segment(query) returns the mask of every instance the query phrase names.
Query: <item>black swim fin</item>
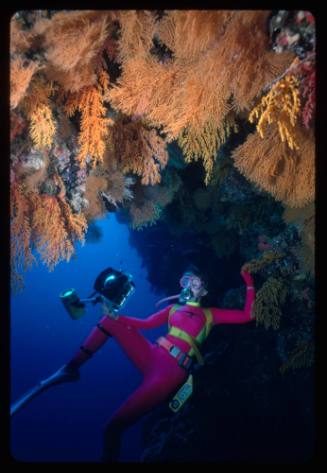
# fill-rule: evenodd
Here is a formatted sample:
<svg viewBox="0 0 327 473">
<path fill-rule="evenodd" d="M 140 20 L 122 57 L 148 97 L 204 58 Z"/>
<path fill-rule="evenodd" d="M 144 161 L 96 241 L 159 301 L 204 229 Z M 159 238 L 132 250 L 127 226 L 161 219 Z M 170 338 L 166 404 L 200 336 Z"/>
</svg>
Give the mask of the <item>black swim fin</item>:
<svg viewBox="0 0 327 473">
<path fill-rule="evenodd" d="M 70 382 L 79 380 L 80 376 L 78 371 L 69 370 L 65 364 L 64 366 L 57 371 L 52 375 L 45 379 L 41 381 L 33 388 L 26 393 L 17 401 L 12 404 L 10 410 L 11 417 L 38 395 L 53 386 L 65 382 Z"/>
</svg>

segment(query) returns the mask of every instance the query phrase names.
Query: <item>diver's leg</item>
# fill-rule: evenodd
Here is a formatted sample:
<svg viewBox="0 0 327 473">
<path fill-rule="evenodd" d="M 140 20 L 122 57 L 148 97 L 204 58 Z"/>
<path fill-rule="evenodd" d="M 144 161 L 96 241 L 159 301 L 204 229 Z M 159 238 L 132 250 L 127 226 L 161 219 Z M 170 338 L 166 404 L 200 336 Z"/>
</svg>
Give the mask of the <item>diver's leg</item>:
<svg viewBox="0 0 327 473">
<path fill-rule="evenodd" d="M 117 341 L 124 351 L 124 352 L 128 357 L 136 366 L 141 372 L 143 374 L 147 373 L 152 354 L 153 345 L 134 327 L 130 326 L 126 321 L 120 318 L 116 319 L 112 319 L 106 316 L 101 321 L 104 327 Z"/>
<path fill-rule="evenodd" d="M 104 316 L 83 343 L 80 348 L 67 365 L 69 369 L 78 370 L 81 365 L 91 358 L 91 357 L 107 340 L 111 335 L 115 338 L 126 354 L 130 359 L 143 374 L 147 371 L 151 355 L 152 345 L 138 330 L 131 326 L 122 319 L 113 319 L 107 316 Z"/>
<path fill-rule="evenodd" d="M 149 368 L 142 383 L 116 411 L 109 420 L 105 428 L 102 458 L 102 462 L 113 462 L 118 460 L 119 456 L 122 437 L 125 430 L 136 422 L 153 408 L 169 398 L 186 379 L 188 375 L 186 371 L 177 364 L 176 360 L 169 355 L 164 349 L 154 346 L 150 358 Z"/>
<path fill-rule="evenodd" d="M 102 347 L 111 335 L 105 326 L 104 321 L 109 318 L 105 316 L 100 321 L 92 330 L 79 349 L 72 358 L 67 364 L 68 369 L 74 370 L 78 370 L 80 366 L 90 359 L 95 352 Z"/>
<path fill-rule="evenodd" d="M 107 424 L 104 431 L 102 456 L 101 461 L 105 463 L 119 461 L 123 433 L 129 427 L 151 410 L 153 408 L 165 400 L 176 389 L 179 384 L 175 379 L 172 384 L 169 375 L 152 377 L 144 381 L 121 406 L 113 415 Z"/>
</svg>

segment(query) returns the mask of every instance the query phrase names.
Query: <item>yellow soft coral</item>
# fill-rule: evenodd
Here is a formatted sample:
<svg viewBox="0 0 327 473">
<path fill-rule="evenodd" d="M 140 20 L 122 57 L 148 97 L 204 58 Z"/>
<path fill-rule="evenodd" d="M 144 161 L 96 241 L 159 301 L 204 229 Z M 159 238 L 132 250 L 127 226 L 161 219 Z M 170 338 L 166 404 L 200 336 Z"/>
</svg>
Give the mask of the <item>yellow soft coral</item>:
<svg viewBox="0 0 327 473">
<path fill-rule="evenodd" d="M 314 346 L 312 341 L 298 341 L 295 347 L 289 356 L 288 360 L 280 366 L 280 371 L 283 376 L 290 370 L 294 371 L 298 369 L 308 368 L 312 366 L 314 361 Z"/>
<path fill-rule="evenodd" d="M 30 130 L 30 135 L 34 143 L 35 149 L 41 149 L 45 147 L 49 147 L 52 145 L 53 139 L 56 129 L 53 119 L 51 110 L 49 106 L 44 104 L 39 105 L 30 116 L 31 121 Z"/>
<path fill-rule="evenodd" d="M 279 328 L 281 315 L 281 307 L 285 301 L 287 293 L 286 287 L 281 280 L 273 277 L 270 277 L 257 292 L 254 307 L 254 315 L 257 325 L 262 324 L 267 328 L 271 327 L 275 329 Z"/>
<path fill-rule="evenodd" d="M 257 130 L 262 139 L 264 136 L 264 126 L 273 123 L 277 123 L 279 133 L 281 141 L 286 142 L 291 149 L 299 149 L 298 145 L 295 141 L 294 132 L 294 128 L 300 112 L 301 102 L 300 103 L 299 80 L 293 75 L 288 75 L 274 84 L 268 94 L 263 97 L 260 102 L 251 112 L 249 116 L 249 120 L 252 124 L 258 118 Z"/>
<path fill-rule="evenodd" d="M 315 275 L 315 227 L 316 229 L 315 220 L 315 203 L 313 202 L 301 208 L 295 208 L 286 207 L 286 208 L 283 214 L 283 218 L 286 224 L 292 224 L 296 226 L 301 240 L 300 244 L 296 247 L 295 252 L 298 258 L 301 268 L 312 275 Z"/>
<path fill-rule="evenodd" d="M 256 259 L 249 261 L 243 265 L 242 270 L 248 272 L 252 274 L 256 273 L 260 271 L 271 264 L 278 259 L 284 258 L 285 254 L 285 253 L 267 250 L 263 253 L 259 259 Z"/>
</svg>

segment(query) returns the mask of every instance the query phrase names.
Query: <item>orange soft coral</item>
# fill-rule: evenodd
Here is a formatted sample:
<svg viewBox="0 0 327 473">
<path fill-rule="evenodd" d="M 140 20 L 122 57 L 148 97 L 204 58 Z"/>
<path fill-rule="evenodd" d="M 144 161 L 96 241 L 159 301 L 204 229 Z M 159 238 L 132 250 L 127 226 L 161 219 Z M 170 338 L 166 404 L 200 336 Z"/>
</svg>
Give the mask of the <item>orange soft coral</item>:
<svg viewBox="0 0 327 473">
<path fill-rule="evenodd" d="M 73 214 L 69 206 L 64 200 L 59 197 L 47 195 L 40 195 L 34 194 L 31 199 L 33 207 L 32 224 L 33 231 L 35 234 L 35 240 L 36 248 L 40 255 L 43 262 L 48 266 L 49 270 L 53 270 L 55 265 L 61 260 L 65 260 L 69 261 L 74 251 L 74 240 L 77 239 L 84 242 L 84 236 L 87 226 L 84 215 Z"/>
<path fill-rule="evenodd" d="M 277 200 L 291 207 L 302 207 L 306 204 L 313 201 L 315 196 L 315 143 L 312 129 L 308 131 L 299 126 L 294 129 L 295 140 L 299 145 L 299 150 L 292 150 L 285 142 L 281 142 L 278 129 L 276 124 L 272 124 L 267 130 L 263 140 L 258 133 L 250 134 L 245 142 L 232 153 L 236 167 L 246 178 L 255 183 L 258 187 L 267 191 Z"/>
<path fill-rule="evenodd" d="M 34 144 L 37 149 L 41 149 L 45 147 L 50 147 L 53 141 L 56 130 L 56 126 L 52 112 L 50 98 L 57 88 L 52 83 L 48 83 L 45 78 L 40 76 L 35 78 L 31 84 L 28 95 L 26 95 L 22 103 L 22 108 L 26 115 L 30 121 L 30 134 Z"/>
<path fill-rule="evenodd" d="M 133 202 L 129 208 L 130 219 L 130 224 L 133 229 L 137 230 L 141 230 L 146 227 L 154 225 L 160 217 L 162 209 L 158 204 L 149 200 L 145 200 L 141 203 Z"/>
<path fill-rule="evenodd" d="M 233 11 L 224 10 L 170 10 L 156 26 L 156 34 L 160 39 L 169 49 L 173 51 L 176 58 L 181 61 L 186 61 L 190 58 L 198 58 L 211 47 L 223 32 L 227 25 L 234 15 Z"/>
<path fill-rule="evenodd" d="M 186 128 L 181 134 L 178 139 L 178 143 L 182 150 L 186 162 L 196 161 L 202 158 L 206 174 L 205 177 L 205 184 L 208 185 L 212 175 L 214 162 L 216 158 L 218 149 L 228 138 L 232 131 L 237 131 L 238 128 L 233 117 L 230 113 L 224 121 L 222 126 L 219 130 L 212 122 L 207 124 L 204 128 L 199 130 L 195 128 Z"/>
<path fill-rule="evenodd" d="M 26 122 L 22 116 L 14 111 L 13 110 L 10 114 L 10 139 L 11 143 L 14 139 L 15 140 L 16 136 L 20 135 L 24 129 L 26 125 Z"/>
<path fill-rule="evenodd" d="M 94 166 L 103 160 L 106 146 L 105 141 L 109 133 L 109 127 L 113 122 L 111 118 L 106 118 L 106 109 L 104 102 L 108 89 L 108 77 L 104 70 L 99 75 L 97 86 L 89 86 L 84 88 L 78 93 L 69 95 L 65 107 L 66 112 L 68 116 L 72 116 L 77 111 L 81 112 L 80 134 L 78 139 L 80 148 L 77 158 L 83 168 L 86 164 L 87 158 L 91 159 Z"/>
<path fill-rule="evenodd" d="M 189 136 L 184 140 L 188 159 L 197 159 L 201 142 L 201 154 L 205 150 L 204 162 L 206 169 L 206 181 L 209 180 L 217 138 L 217 133 L 224 128 L 224 123 L 232 108 L 239 112 L 250 108 L 264 86 L 280 75 L 291 62 L 294 54 L 286 53 L 278 55 L 269 50 L 269 41 L 265 26 L 269 12 L 261 11 L 219 11 L 215 12 L 183 11 L 169 11 L 155 26 L 154 38 L 171 49 L 171 53 L 167 60 L 159 60 L 148 44 L 142 40 L 142 27 L 138 24 L 138 47 L 133 49 L 133 55 L 123 54 L 122 74 L 109 93 L 111 104 L 120 111 L 136 119 L 141 118 L 149 125 L 159 128 L 166 136 L 166 140 L 170 141 Z M 121 43 L 125 41 L 123 27 Z M 140 15 L 137 22 L 142 22 Z"/>
<path fill-rule="evenodd" d="M 85 211 L 85 215 L 88 220 L 99 217 L 104 216 L 106 210 L 103 201 L 101 197 L 101 193 L 107 191 L 107 181 L 105 176 L 91 174 L 87 177 L 85 185 L 86 189 L 85 196 L 88 202 L 88 206 Z"/>
<path fill-rule="evenodd" d="M 31 46 L 32 38 L 33 40 L 33 35 L 32 31 L 27 30 L 23 30 L 21 23 L 18 19 L 13 16 L 10 22 L 10 54 L 20 54 L 28 51 Z"/>
<path fill-rule="evenodd" d="M 44 45 L 47 51 L 47 59 L 50 64 L 63 71 L 79 68 L 90 63 L 97 54 L 107 37 L 107 25 L 108 21 L 106 12 L 88 11 L 80 11 L 78 12 L 60 12 L 55 14 L 52 18 L 50 22 L 44 38 Z"/>
<path fill-rule="evenodd" d="M 114 106 L 128 115 L 143 115 L 153 126 L 161 126 L 169 139 L 175 139 L 185 127 L 204 128 L 208 122 L 213 122 L 217 128 L 222 127 L 222 122 L 230 108 L 230 99 L 233 98 L 233 106 L 239 110 L 248 107 L 264 86 L 280 74 L 289 63 L 292 56 L 287 53 L 278 55 L 268 51 L 268 40 L 265 29 L 266 12 L 213 12 L 207 15 L 196 11 L 184 12 L 170 12 L 158 25 L 159 39 L 169 37 L 169 47 L 173 48 L 173 56 L 170 61 L 159 63 L 146 45 L 123 62 L 122 66 L 123 72 L 116 85 L 110 92 L 110 97 Z M 186 36 L 182 33 L 186 24 L 190 26 Z M 199 40 L 197 32 L 203 30 Z M 242 85 L 246 79 L 247 87 Z"/>
<path fill-rule="evenodd" d="M 106 11 L 68 11 L 56 13 L 50 20 L 41 20 L 37 21 L 34 27 L 34 33 L 39 34 L 42 38 L 42 45 L 45 50 L 47 60 L 46 67 L 46 72 L 49 79 L 57 81 L 66 92 L 76 92 L 84 87 L 95 85 L 97 80 L 96 69 L 99 63 L 101 52 L 108 42 L 108 35 L 111 34 L 113 20 L 115 16 L 114 12 Z"/>
<path fill-rule="evenodd" d="M 152 47 L 152 39 L 155 29 L 155 18 L 152 11 L 136 10 L 119 10 L 117 18 L 120 24 L 120 40 L 118 46 L 118 60 L 123 63 L 129 59 L 140 54 L 142 54 L 147 51 Z"/>
<path fill-rule="evenodd" d="M 18 275 L 20 271 L 31 267 L 35 259 L 31 251 L 31 239 L 32 231 L 30 219 L 31 207 L 30 201 L 25 192 L 24 186 L 15 181 L 11 183 L 10 193 L 11 215 L 11 224 L 10 228 L 11 236 L 11 263 L 13 274 L 13 284 L 20 281 Z"/>
<path fill-rule="evenodd" d="M 168 154 L 165 141 L 158 134 L 155 129 L 150 130 L 144 127 L 141 121 L 130 121 L 118 120 L 112 129 L 112 133 L 110 138 L 113 151 L 113 157 L 120 165 L 124 174 L 133 173 L 141 177 L 141 183 L 145 185 L 160 183 L 161 178 L 160 171 L 167 165 L 168 159 Z"/>
<path fill-rule="evenodd" d="M 26 94 L 32 78 L 35 73 L 39 68 L 39 66 L 36 62 L 25 60 L 21 57 L 17 57 L 11 60 L 10 69 L 10 103 L 11 109 L 15 109 L 19 104 L 22 99 Z"/>
</svg>

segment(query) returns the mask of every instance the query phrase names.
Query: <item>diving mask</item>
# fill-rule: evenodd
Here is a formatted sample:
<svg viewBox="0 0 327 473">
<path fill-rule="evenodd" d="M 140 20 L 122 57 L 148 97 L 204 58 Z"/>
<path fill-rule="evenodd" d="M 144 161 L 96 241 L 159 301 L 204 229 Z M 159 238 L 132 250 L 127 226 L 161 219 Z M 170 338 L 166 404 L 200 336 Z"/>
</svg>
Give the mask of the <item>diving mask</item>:
<svg viewBox="0 0 327 473">
<path fill-rule="evenodd" d="M 203 284 L 202 280 L 198 277 L 194 275 L 183 275 L 181 279 L 180 280 L 180 286 L 185 289 L 186 288 L 196 289 L 200 289 L 203 285 Z"/>
<path fill-rule="evenodd" d="M 156 306 L 160 305 L 161 303 L 170 301 L 174 299 L 178 299 L 179 304 L 185 304 L 189 301 L 194 297 L 192 290 L 199 290 L 200 288 L 204 288 L 204 284 L 201 278 L 190 273 L 189 274 L 185 273 L 179 281 L 182 288 L 182 291 L 178 294 L 164 298 L 160 300 L 156 303 Z"/>
</svg>

